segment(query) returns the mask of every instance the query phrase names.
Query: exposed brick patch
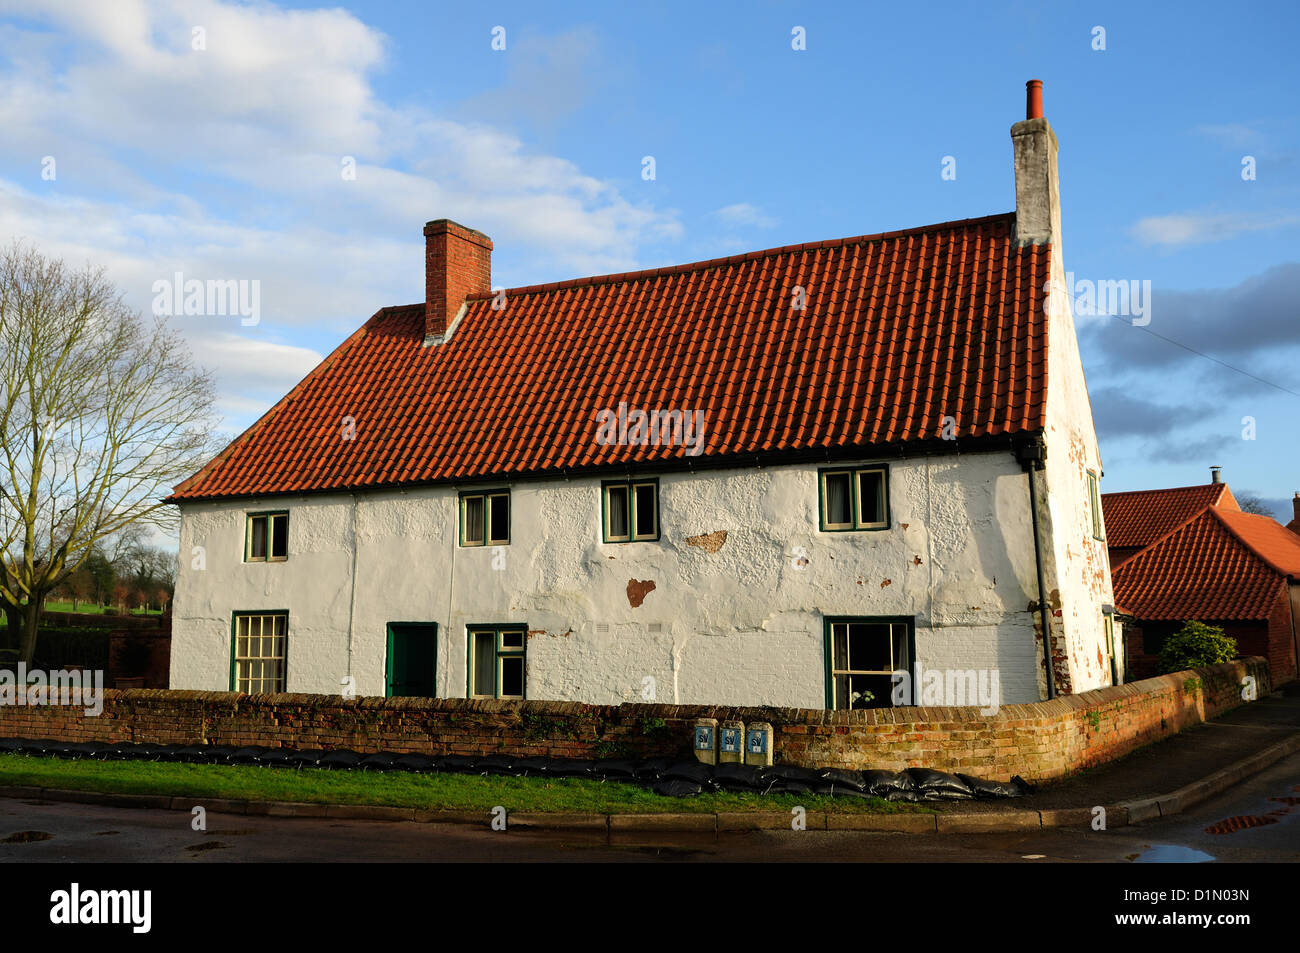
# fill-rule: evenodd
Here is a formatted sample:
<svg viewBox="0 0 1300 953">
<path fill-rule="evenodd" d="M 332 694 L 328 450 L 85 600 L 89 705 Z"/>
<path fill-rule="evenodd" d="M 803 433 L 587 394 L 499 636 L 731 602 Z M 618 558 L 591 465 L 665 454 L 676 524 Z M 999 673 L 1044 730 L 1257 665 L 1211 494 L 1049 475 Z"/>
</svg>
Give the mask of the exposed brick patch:
<svg viewBox="0 0 1300 953">
<path fill-rule="evenodd" d="M 647 594 L 655 589 L 657 584 L 652 580 L 641 581 L 634 579 L 630 579 L 627 585 L 627 596 L 629 603 L 632 608 L 636 608 L 641 606 Z"/>
<path fill-rule="evenodd" d="M 728 530 L 719 530 L 711 533 L 688 537 L 684 540 L 687 544 L 701 548 L 707 553 L 715 553 L 722 548 L 728 538 Z"/>
</svg>

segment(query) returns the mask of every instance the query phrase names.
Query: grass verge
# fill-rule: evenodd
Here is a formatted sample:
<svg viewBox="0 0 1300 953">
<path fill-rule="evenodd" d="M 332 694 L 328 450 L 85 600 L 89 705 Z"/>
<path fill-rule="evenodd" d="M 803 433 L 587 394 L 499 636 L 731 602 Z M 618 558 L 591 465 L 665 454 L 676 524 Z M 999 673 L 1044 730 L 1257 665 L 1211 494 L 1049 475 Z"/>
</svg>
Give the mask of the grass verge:
<svg viewBox="0 0 1300 953">
<path fill-rule="evenodd" d="M 657 813 L 786 812 L 798 805 L 810 811 L 888 814 L 934 812 L 924 805 L 809 794 L 714 793 L 685 798 L 662 797 L 637 784 L 576 779 L 527 778 L 450 774 L 422 774 L 186 764 L 133 761 L 100 762 L 0 753 L 0 784 L 94 791 L 104 793 L 171 795 L 182 797 L 394 806 L 447 811 L 489 811 L 498 804 L 513 812 L 562 813 Z"/>
</svg>

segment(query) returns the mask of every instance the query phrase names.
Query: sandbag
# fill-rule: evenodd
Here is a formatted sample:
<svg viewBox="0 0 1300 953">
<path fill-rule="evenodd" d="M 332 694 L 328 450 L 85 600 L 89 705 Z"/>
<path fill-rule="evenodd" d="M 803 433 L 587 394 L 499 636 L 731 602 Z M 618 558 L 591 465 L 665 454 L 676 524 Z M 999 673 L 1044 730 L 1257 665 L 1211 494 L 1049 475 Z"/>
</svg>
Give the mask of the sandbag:
<svg viewBox="0 0 1300 953">
<path fill-rule="evenodd" d="M 549 776 L 565 778 L 590 778 L 595 765 L 595 761 L 584 759 L 553 759 L 547 767 L 546 772 Z"/>
<path fill-rule="evenodd" d="M 656 783 L 652 789 L 655 794 L 670 797 L 685 797 L 696 796 L 702 793 L 704 789 L 702 785 L 692 781 L 681 779 L 665 779 Z"/>
<path fill-rule="evenodd" d="M 331 769 L 349 769 L 356 768 L 360 763 L 362 756 L 356 752 L 345 749 L 331 751 L 319 760 L 319 766 Z"/>
<path fill-rule="evenodd" d="M 229 764 L 260 766 L 262 762 L 262 757 L 267 749 L 260 746 L 247 746 L 235 750 L 229 757 Z"/>
<path fill-rule="evenodd" d="M 177 763 L 205 763 L 207 759 L 207 746 L 199 745 L 191 745 L 174 748 L 168 755 L 168 760 Z M 90 755 L 95 758 L 99 755 Z"/>
<path fill-rule="evenodd" d="M 713 774 L 714 784 L 723 790 L 730 791 L 760 791 L 764 788 L 762 772 L 760 767 L 735 763 L 723 763 L 714 767 Z"/>
<path fill-rule="evenodd" d="M 270 767 L 296 767 L 291 758 L 292 752 L 282 748 L 265 749 L 261 755 L 260 761 L 262 765 Z"/>
<path fill-rule="evenodd" d="M 411 772 L 428 772 L 436 770 L 435 760 L 427 755 L 415 753 L 400 755 L 394 761 L 394 766 L 401 770 Z"/>
<path fill-rule="evenodd" d="M 530 757 L 515 761 L 514 766 L 515 773 L 522 777 L 534 777 L 547 776 L 551 765 L 551 760 L 543 757 Z"/>
<path fill-rule="evenodd" d="M 318 767 L 322 758 L 326 757 L 326 752 L 321 749 L 304 749 L 292 752 L 289 757 L 290 764 L 299 768 Z"/>
<path fill-rule="evenodd" d="M 97 752 L 108 746 L 104 743 L 100 742 L 80 742 L 68 746 L 68 757 L 79 759 L 90 759 L 95 757 Z"/>
<path fill-rule="evenodd" d="M 606 759 L 596 761 L 591 772 L 593 777 L 609 781 L 621 781 L 630 782 L 635 780 L 635 774 L 639 762 L 625 759 Z"/>
<path fill-rule="evenodd" d="M 967 784 L 954 775 L 945 772 L 924 768 L 909 768 L 906 772 L 913 780 L 917 791 L 927 800 L 964 799 L 972 799 L 976 796 Z"/>
<path fill-rule="evenodd" d="M 28 740 L 24 738 L 5 738 L 0 740 L 0 753 L 20 753 Z"/>
<path fill-rule="evenodd" d="M 169 746 L 153 743 L 133 743 L 129 755 L 133 760 L 161 761 Z"/>
<path fill-rule="evenodd" d="M 809 788 L 821 779 L 817 770 L 793 765 L 773 765 L 763 769 L 764 780 L 797 783 L 804 785 Z"/>
<path fill-rule="evenodd" d="M 47 751 L 55 748 L 63 743 L 55 739 L 22 739 L 22 743 L 18 750 L 23 754 L 34 755 L 44 755 Z"/>
<path fill-rule="evenodd" d="M 977 778 L 966 774 L 959 773 L 955 775 L 970 788 L 977 798 L 984 799 L 1011 798 L 1024 796 L 1028 793 L 1026 784 L 1018 775 L 1010 781 L 994 781 Z"/>
<path fill-rule="evenodd" d="M 891 793 L 912 791 L 916 788 L 911 776 L 904 772 L 897 772 L 874 769 L 868 769 L 860 772 L 863 780 L 863 790 L 879 797 L 886 797 Z"/>
<path fill-rule="evenodd" d="M 369 771 L 381 771 L 396 770 L 395 761 L 397 756 L 387 752 L 381 752 L 364 755 L 357 766 L 362 770 Z"/>
<path fill-rule="evenodd" d="M 661 779 L 666 781 L 675 780 L 689 781 L 704 786 L 713 787 L 713 767 L 695 760 L 674 762 L 663 774 Z"/>
<path fill-rule="evenodd" d="M 438 770 L 453 773 L 472 773 L 477 763 L 477 757 L 464 755 L 449 754 L 436 756 L 435 763 Z"/>
<path fill-rule="evenodd" d="M 665 757 L 653 757 L 640 761 L 634 771 L 634 776 L 639 782 L 652 783 L 661 779 L 663 775 L 674 763 L 673 759 Z"/>
<path fill-rule="evenodd" d="M 839 789 L 848 789 L 858 792 L 863 792 L 867 790 L 867 782 L 860 771 L 836 768 L 820 769 L 817 774 L 821 781 L 832 786 L 833 790 L 829 793 Z M 822 787 L 819 783 L 818 788 Z"/>
<path fill-rule="evenodd" d="M 513 768 L 514 758 L 505 755 L 495 754 L 478 758 L 475 767 L 477 773 L 487 775 L 511 775 L 515 773 Z"/>
</svg>

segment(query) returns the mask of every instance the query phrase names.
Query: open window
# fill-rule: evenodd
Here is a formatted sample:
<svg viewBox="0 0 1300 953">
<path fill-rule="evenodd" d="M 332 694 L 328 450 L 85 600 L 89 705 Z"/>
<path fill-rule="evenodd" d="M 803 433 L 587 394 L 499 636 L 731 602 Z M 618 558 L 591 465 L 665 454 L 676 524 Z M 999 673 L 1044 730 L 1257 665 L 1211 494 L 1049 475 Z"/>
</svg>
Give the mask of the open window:
<svg viewBox="0 0 1300 953">
<path fill-rule="evenodd" d="M 251 513 L 247 515 L 245 561 L 284 561 L 287 557 L 288 521 L 288 512 L 276 512 L 272 513 Z"/>
<path fill-rule="evenodd" d="M 914 656 L 912 624 L 904 621 L 867 618 L 835 618 L 826 620 L 827 682 L 827 707 L 834 709 L 860 709 L 892 706 L 893 684 L 892 674 L 897 670 L 911 672 Z"/>
<path fill-rule="evenodd" d="M 886 529 L 890 526 L 888 483 L 888 468 L 882 465 L 869 467 L 821 470 L 819 474 L 820 489 L 821 531 L 853 531 Z"/>
<path fill-rule="evenodd" d="M 460 542 L 461 546 L 508 545 L 510 541 L 510 490 L 501 490 L 465 492 L 460 495 L 460 523 L 461 527 Z"/>
<path fill-rule="evenodd" d="M 603 539 L 606 543 L 657 540 L 659 536 L 658 507 L 658 480 L 610 481 L 602 484 Z"/>
<path fill-rule="evenodd" d="M 469 627 L 468 694 L 473 698 L 523 699 L 525 695 L 526 669 L 526 625 L 509 625 L 505 626 L 473 626 Z"/>
</svg>

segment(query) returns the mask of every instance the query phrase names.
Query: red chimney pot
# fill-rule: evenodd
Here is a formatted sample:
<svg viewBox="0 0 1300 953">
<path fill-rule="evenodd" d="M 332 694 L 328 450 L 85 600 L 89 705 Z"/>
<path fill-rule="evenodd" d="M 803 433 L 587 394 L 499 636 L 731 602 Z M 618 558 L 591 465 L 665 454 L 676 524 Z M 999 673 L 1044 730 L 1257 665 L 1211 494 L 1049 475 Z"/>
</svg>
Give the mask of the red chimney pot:
<svg viewBox="0 0 1300 953">
<path fill-rule="evenodd" d="M 1026 119 L 1042 118 L 1043 114 L 1042 103 L 1042 80 L 1034 79 L 1026 83 L 1027 100 L 1026 111 Z"/>
</svg>

